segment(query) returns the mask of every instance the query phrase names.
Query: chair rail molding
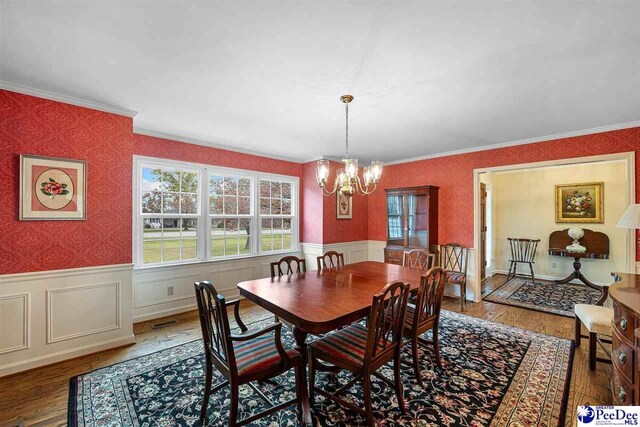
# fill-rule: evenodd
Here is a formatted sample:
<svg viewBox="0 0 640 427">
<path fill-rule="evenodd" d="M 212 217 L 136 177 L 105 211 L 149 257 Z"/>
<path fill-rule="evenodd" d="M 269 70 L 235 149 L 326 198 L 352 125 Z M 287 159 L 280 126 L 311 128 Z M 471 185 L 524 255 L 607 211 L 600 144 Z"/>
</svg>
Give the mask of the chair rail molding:
<svg viewBox="0 0 640 427">
<path fill-rule="evenodd" d="M 135 342 L 133 332 L 132 265 L 125 264 L 62 270 L 22 273 L 0 276 L 0 309 L 7 326 L 0 327 L 0 342 L 8 342 L 7 348 L 0 347 L 0 377 L 33 368 Z"/>
</svg>

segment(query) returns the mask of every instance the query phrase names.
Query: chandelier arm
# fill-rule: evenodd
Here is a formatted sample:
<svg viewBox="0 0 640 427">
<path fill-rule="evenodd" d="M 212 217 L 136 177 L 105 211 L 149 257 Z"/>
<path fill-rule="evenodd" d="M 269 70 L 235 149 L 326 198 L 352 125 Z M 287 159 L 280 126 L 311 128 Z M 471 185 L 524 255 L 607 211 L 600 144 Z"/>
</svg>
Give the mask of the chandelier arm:
<svg viewBox="0 0 640 427">
<path fill-rule="evenodd" d="M 335 193 L 336 193 L 338 186 L 338 178 L 337 176 L 334 182 L 333 190 L 329 191 L 324 188 L 325 187 L 321 187 L 322 194 L 325 196 L 329 196 Z"/>
<path fill-rule="evenodd" d="M 363 187 L 359 176 L 357 176 L 356 179 L 356 190 L 358 194 L 365 195 L 369 195 L 373 193 L 375 191 L 377 184 L 373 184 L 373 189 L 370 191 L 367 190 L 368 186 L 364 187 Z"/>
</svg>

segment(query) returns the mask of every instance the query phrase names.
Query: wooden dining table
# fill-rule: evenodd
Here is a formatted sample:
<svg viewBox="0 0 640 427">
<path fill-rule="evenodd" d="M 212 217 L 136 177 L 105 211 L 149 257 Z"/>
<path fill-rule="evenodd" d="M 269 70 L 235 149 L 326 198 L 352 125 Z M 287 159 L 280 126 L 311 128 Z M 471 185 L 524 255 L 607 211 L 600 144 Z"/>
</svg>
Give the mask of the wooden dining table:
<svg viewBox="0 0 640 427">
<path fill-rule="evenodd" d="M 369 313 L 373 296 L 381 291 L 387 283 L 398 281 L 408 284 L 412 290 L 417 289 L 424 271 L 393 264 L 371 261 L 366 261 L 346 265 L 341 267 L 282 276 L 280 277 L 259 279 L 242 282 L 237 285 L 242 296 L 273 313 L 293 326 L 292 330 L 298 350 L 305 356 L 306 350 L 305 340 L 309 334 L 324 334 L 366 317 Z"/>
</svg>

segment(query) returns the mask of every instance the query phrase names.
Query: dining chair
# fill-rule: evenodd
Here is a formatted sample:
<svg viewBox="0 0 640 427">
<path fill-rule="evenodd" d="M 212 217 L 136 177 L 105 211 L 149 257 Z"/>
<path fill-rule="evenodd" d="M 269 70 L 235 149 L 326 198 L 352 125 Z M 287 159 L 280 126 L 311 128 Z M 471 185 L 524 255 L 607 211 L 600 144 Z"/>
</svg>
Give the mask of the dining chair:
<svg viewBox="0 0 640 427">
<path fill-rule="evenodd" d="M 606 344 L 612 344 L 611 340 L 613 335 L 612 324 L 614 317 L 614 311 L 611 300 L 608 297 L 608 286 L 602 286 L 602 297 L 594 304 L 574 304 L 575 326 L 575 332 L 574 339 L 575 347 L 580 347 L 581 343 L 581 338 L 588 338 L 589 342 L 589 366 L 590 370 L 595 370 L 597 362 L 612 364 L 611 359 L 606 359 L 597 357 L 597 345 L 599 344 L 610 357 Z M 582 327 L 583 323 L 588 332 L 588 335 L 582 335 Z M 627 356 L 623 353 L 621 353 L 623 358 Z"/>
<path fill-rule="evenodd" d="M 436 364 L 440 367 L 442 366 L 439 348 L 439 340 L 438 335 L 441 306 L 443 297 L 446 277 L 444 270 L 438 267 L 433 267 L 426 274 L 422 276 L 415 305 L 407 304 L 404 328 L 404 334 L 411 346 L 413 362 L 413 366 L 418 384 L 422 387 L 422 381 L 420 371 L 418 348 L 418 344 L 428 345 L 432 345 L 434 350 Z M 432 331 L 432 340 L 428 341 L 420 336 L 431 329 Z"/>
<path fill-rule="evenodd" d="M 315 392 L 345 407 L 364 415 L 369 426 L 375 426 L 371 398 L 371 375 L 375 375 L 395 389 L 400 409 L 404 414 L 405 408 L 400 371 L 400 354 L 405 313 L 410 286 L 401 282 L 394 282 L 386 285 L 381 292 L 374 296 L 370 310 L 368 326 L 358 322 L 324 336 L 310 344 L 308 348 L 310 400 L 312 405 Z M 332 364 L 332 370 L 338 369 L 351 371 L 354 375 L 353 379 L 339 388 L 332 394 L 315 386 L 316 370 L 323 370 L 323 360 Z M 338 396 L 348 389 L 359 379 L 363 384 L 364 407 L 358 406 Z M 375 372 L 392 359 L 394 363 L 394 382 Z"/>
<path fill-rule="evenodd" d="M 304 258 L 299 258 L 295 256 L 285 256 L 274 262 L 270 263 L 271 275 L 271 279 L 285 275 L 289 275 L 297 273 L 306 273 L 306 262 Z"/>
<path fill-rule="evenodd" d="M 433 267 L 435 262 L 435 254 L 429 253 L 428 251 L 421 249 L 414 249 L 407 251 L 403 252 L 402 265 L 407 267 L 421 269 L 426 271 Z"/>
<path fill-rule="evenodd" d="M 212 284 L 206 281 L 194 283 L 205 352 L 205 389 L 200 415 L 203 424 L 206 419 L 207 409 L 210 396 L 227 385 L 231 388 L 229 426 L 242 426 L 296 403 L 301 419 L 309 408 L 307 391 L 305 365 L 302 355 L 294 349 L 284 349 L 281 340 L 281 323 L 276 323 L 256 331 L 249 331 L 239 316 L 239 300 L 227 301 L 220 295 Z M 275 403 L 268 399 L 252 382 L 266 380 L 290 370 L 295 369 L 296 397 L 287 401 Z M 247 383 L 270 407 L 260 413 L 238 420 L 239 386 Z M 242 332 L 240 335 L 231 334 L 227 311 L 228 306 L 233 306 L 235 319 Z M 213 366 L 225 377 L 225 381 L 212 388 L 212 373 Z"/>
<path fill-rule="evenodd" d="M 317 257 L 317 269 L 320 270 L 340 267 L 345 265 L 344 258 L 344 254 L 336 251 L 327 251 L 322 255 Z"/>
<path fill-rule="evenodd" d="M 304 258 L 299 258 L 295 256 L 284 256 L 277 261 L 270 263 L 271 279 L 275 279 L 276 277 L 280 277 L 285 275 L 289 275 L 297 273 L 306 273 L 306 262 Z M 281 321 L 277 315 L 274 315 L 274 319 L 276 322 Z"/>
<path fill-rule="evenodd" d="M 456 285 L 460 287 L 460 303 L 461 311 L 464 311 L 466 295 L 467 272 L 469 251 L 467 247 L 457 243 L 448 243 L 440 246 L 440 261 L 440 267 L 445 270 L 446 278 L 446 284 Z"/>
<path fill-rule="evenodd" d="M 505 283 L 516 277 L 516 273 L 518 264 L 529 264 L 531 280 L 535 283 L 535 277 L 533 267 L 538 244 L 540 239 L 535 240 L 531 239 L 517 238 L 507 238 L 510 244 L 511 256 L 509 269 Z"/>
</svg>

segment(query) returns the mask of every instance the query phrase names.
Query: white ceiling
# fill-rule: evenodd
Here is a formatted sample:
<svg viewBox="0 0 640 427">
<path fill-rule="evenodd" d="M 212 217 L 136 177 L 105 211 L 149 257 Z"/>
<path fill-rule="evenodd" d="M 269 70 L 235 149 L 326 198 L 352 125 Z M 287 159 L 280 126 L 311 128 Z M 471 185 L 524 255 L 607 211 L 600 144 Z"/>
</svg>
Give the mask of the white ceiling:
<svg viewBox="0 0 640 427">
<path fill-rule="evenodd" d="M 640 118 L 640 1 L 484 2 L 265 1 L 199 2 L 102 1 L 82 2 L 0 1 L 0 80 L 139 111 L 134 127 L 302 161 L 326 155 L 341 157 L 344 151 L 344 109 L 338 97 L 346 92 L 356 96 L 350 110 L 352 156 L 390 161 L 636 121 Z"/>
</svg>

